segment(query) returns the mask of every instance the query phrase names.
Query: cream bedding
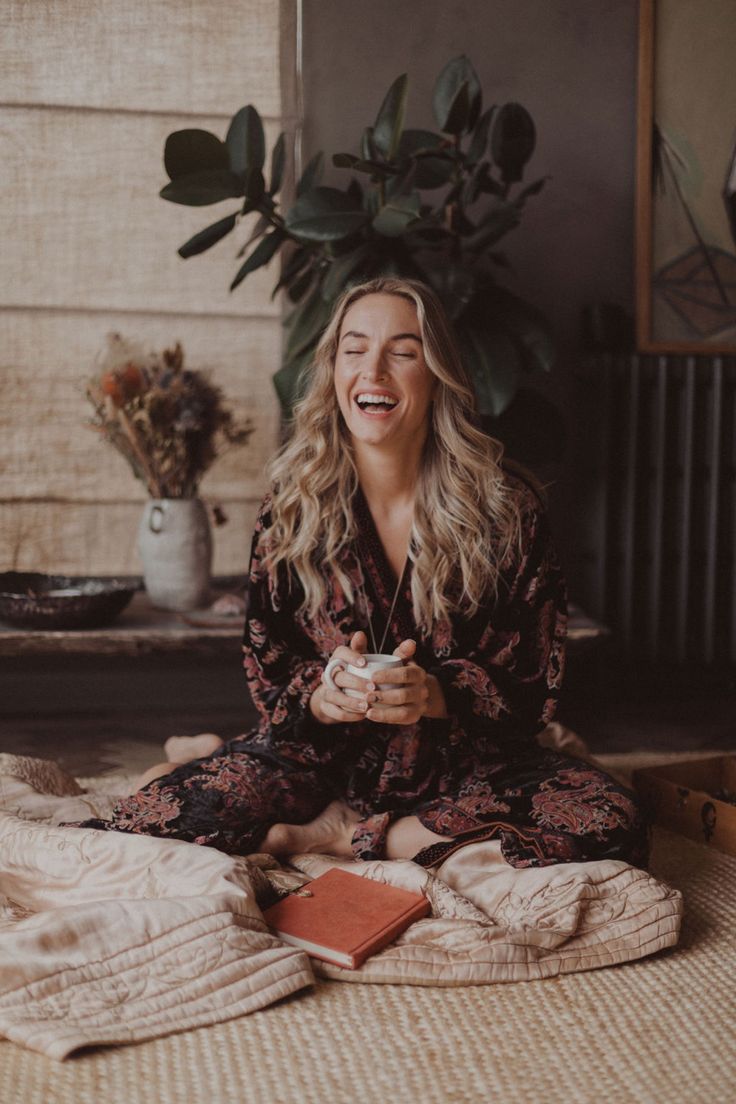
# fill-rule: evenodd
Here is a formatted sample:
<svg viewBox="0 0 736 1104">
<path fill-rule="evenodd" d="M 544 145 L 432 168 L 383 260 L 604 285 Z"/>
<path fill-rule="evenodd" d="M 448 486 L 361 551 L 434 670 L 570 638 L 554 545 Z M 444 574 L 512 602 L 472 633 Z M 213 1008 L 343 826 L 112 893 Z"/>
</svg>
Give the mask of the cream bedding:
<svg viewBox="0 0 736 1104">
<path fill-rule="evenodd" d="M 530 980 L 626 962 L 676 944 L 683 910 L 681 894 L 642 871 L 617 860 L 517 870 L 505 864 L 496 841 L 468 845 L 429 871 L 409 861 L 351 863 L 316 855 L 293 856 L 288 869 L 266 856 L 237 857 L 178 841 L 58 826 L 61 821 L 108 815 L 115 795 L 85 792 L 53 763 L 0 754 L 0 1035 L 59 1060 L 87 1045 L 132 1042 L 230 1019 L 263 1007 L 312 983 L 315 973 L 345 981 L 449 986 Z M 298 884 L 334 865 L 428 894 L 433 912 L 355 972 L 317 962 L 270 936 L 259 909 L 276 885 Z"/>
</svg>

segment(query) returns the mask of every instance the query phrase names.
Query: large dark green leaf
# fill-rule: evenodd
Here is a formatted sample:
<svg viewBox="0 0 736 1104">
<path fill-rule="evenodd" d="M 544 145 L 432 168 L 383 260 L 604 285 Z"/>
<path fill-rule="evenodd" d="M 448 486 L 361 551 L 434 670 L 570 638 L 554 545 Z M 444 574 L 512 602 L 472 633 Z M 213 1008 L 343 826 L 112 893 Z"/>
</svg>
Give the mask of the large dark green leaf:
<svg viewBox="0 0 736 1104">
<path fill-rule="evenodd" d="M 306 293 L 312 281 L 314 273 L 311 263 L 296 279 L 287 289 L 287 294 L 292 303 L 298 303 Z"/>
<path fill-rule="evenodd" d="M 307 274 L 311 279 L 311 260 L 313 255 L 309 249 L 299 245 L 291 251 L 283 266 L 280 278 L 273 290 L 271 297 L 273 299 L 284 286 L 290 289 L 297 286 L 300 276 L 305 267 L 310 266 Z M 299 299 L 300 295 L 293 296 L 295 301 Z"/>
<path fill-rule="evenodd" d="M 493 160 L 500 170 L 505 182 L 511 183 L 522 179 L 524 167 L 534 151 L 536 138 L 535 126 L 531 116 L 520 103 L 506 103 L 496 111 L 492 123 L 490 139 L 490 147 Z"/>
<path fill-rule="evenodd" d="M 303 301 L 298 304 L 285 321 L 288 334 L 285 351 L 285 359 L 287 363 L 298 357 L 314 343 L 326 325 L 329 318 L 330 308 L 321 295 L 319 288 L 315 287 Z"/>
<path fill-rule="evenodd" d="M 335 259 L 332 263 L 321 285 L 321 293 L 326 302 L 331 303 L 352 282 L 350 278 L 355 274 L 372 254 L 372 248 L 365 242 L 354 250 Z"/>
<path fill-rule="evenodd" d="M 419 129 L 408 129 L 402 134 L 397 153 L 397 159 L 400 163 L 410 159 L 415 159 L 416 167 L 415 186 L 421 189 L 430 189 L 444 185 L 449 181 L 455 169 L 456 159 L 452 152 L 442 148 L 443 138 L 433 132 Z"/>
<path fill-rule="evenodd" d="M 280 190 L 283 179 L 286 157 L 285 136 L 284 132 L 281 132 L 273 148 L 271 162 L 271 173 L 269 191 L 272 196 Z"/>
<path fill-rule="evenodd" d="M 362 207 L 364 194 L 363 189 L 357 178 L 353 177 L 350 182 L 346 190 L 346 194 L 350 196 L 356 207 Z"/>
<path fill-rule="evenodd" d="M 310 260 L 313 255 L 312 251 L 308 247 L 302 246 L 297 246 L 290 249 L 289 255 L 283 266 L 281 278 L 284 284 L 288 284 L 292 282 L 296 276 Z"/>
<path fill-rule="evenodd" d="M 205 170 L 177 178 L 160 190 L 160 197 L 175 203 L 191 206 L 204 206 L 243 195 L 243 182 L 229 170 Z"/>
<path fill-rule="evenodd" d="M 314 343 L 299 356 L 285 362 L 272 378 L 281 407 L 282 415 L 285 421 L 289 421 L 293 414 L 293 409 L 295 405 L 304 395 L 308 381 L 308 369 L 311 364 L 314 352 Z"/>
<path fill-rule="evenodd" d="M 522 367 L 528 371 L 538 370 L 551 371 L 556 359 L 556 350 L 550 326 L 544 315 L 535 308 L 506 289 L 495 285 L 487 291 L 484 306 L 484 316 L 492 320 L 515 342 L 522 352 Z"/>
<path fill-rule="evenodd" d="M 471 205 L 481 194 L 494 195 L 505 202 L 506 190 L 503 184 L 491 175 L 491 166 L 489 161 L 484 160 L 477 164 L 465 182 L 462 189 L 463 201 L 464 205 Z M 514 205 L 520 210 L 520 205 L 515 201 Z"/>
<path fill-rule="evenodd" d="M 239 212 L 234 212 L 196 234 L 180 247 L 178 252 L 181 257 L 185 258 L 202 253 L 222 239 L 235 227 Z"/>
<path fill-rule="evenodd" d="M 318 186 L 323 174 L 324 160 L 324 154 L 320 151 L 311 158 L 304 170 L 297 185 L 296 192 L 298 198 Z"/>
<path fill-rule="evenodd" d="M 491 107 L 481 115 L 475 127 L 473 134 L 467 153 L 467 160 L 471 165 L 475 164 L 481 160 L 486 152 L 488 145 L 488 140 L 490 127 L 495 108 Z"/>
<path fill-rule="evenodd" d="M 468 123 L 471 108 L 469 87 L 466 81 L 460 88 L 448 114 L 445 129 L 447 133 L 458 135 L 468 129 Z"/>
<path fill-rule="evenodd" d="M 367 160 L 375 160 L 378 155 L 378 151 L 374 139 L 372 127 L 366 127 L 361 137 L 361 157 Z"/>
<path fill-rule="evenodd" d="M 238 257 L 244 256 L 251 244 L 255 241 L 262 237 L 271 224 L 269 219 L 262 214 L 256 222 L 249 237 L 236 255 Z"/>
<path fill-rule="evenodd" d="M 476 231 L 465 240 L 466 248 L 476 253 L 489 248 L 520 223 L 520 213 L 515 204 L 499 201 L 486 215 Z"/>
<path fill-rule="evenodd" d="M 470 373 L 474 385 L 478 410 L 481 414 L 499 416 L 510 404 L 517 390 L 522 366 L 521 356 L 515 344 L 503 331 L 488 324 L 481 328 L 468 322 L 460 326 L 460 336 L 464 362 Z"/>
<path fill-rule="evenodd" d="M 372 221 L 372 225 L 375 231 L 385 237 L 400 237 L 411 223 L 419 217 L 419 194 L 415 192 L 407 196 L 398 196 L 382 206 Z"/>
<path fill-rule="evenodd" d="M 314 241 L 335 241 L 346 237 L 360 229 L 366 222 L 369 216 L 364 210 L 356 207 L 354 198 L 334 188 L 320 187 L 312 189 L 298 199 L 286 216 L 286 225 L 290 233 L 298 238 Z"/>
<path fill-rule="evenodd" d="M 407 168 L 402 172 L 396 174 L 386 180 L 385 189 L 385 199 L 392 200 L 398 197 L 407 196 L 415 192 L 415 185 L 417 173 L 417 162 L 413 160 L 409 160 Z M 418 213 L 420 200 L 418 191 L 416 194 L 416 204 Z"/>
<path fill-rule="evenodd" d="M 421 248 L 446 247 L 458 236 L 443 224 L 431 218 L 421 218 L 412 224 L 411 230 L 407 232 L 411 235 L 413 244 Z M 413 241 L 418 238 L 418 242 Z"/>
<path fill-rule="evenodd" d="M 464 206 L 471 206 L 476 200 L 483 190 L 483 185 L 488 173 L 489 166 L 488 162 L 480 161 L 475 167 L 465 181 L 462 190 L 462 202 Z"/>
<path fill-rule="evenodd" d="M 421 151 L 435 150 L 442 146 L 445 139 L 440 135 L 428 130 L 410 128 L 403 131 L 401 135 L 397 151 L 397 157 L 400 161 Z"/>
<path fill-rule="evenodd" d="M 433 107 L 436 121 L 441 131 L 448 133 L 457 133 L 474 127 L 480 113 L 482 98 L 481 87 L 475 70 L 467 57 L 463 55 L 448 62 L 438 77 L 433 94 Z M 462 85 L 466 86 L 465 92 L 461 93 Z"/>
<path fill-rule="evenodd" d="M 262 239 L 239 270 L 230 286 L 232 292 L 245 278 L 249 274 L 268 263 L 284 241 L 286 236 L 282 231 L 277 229 Z"/>
<path fill-rule="evenodd" d="M 374 160 L 369 160 L 361 158 L 349 153 L 339 153 L 332 156 L 332 160 L 335 167 L 340 168 L 349 168 L 375 176 L 382 176 L 386 177 L 391 176 L 395 170 L 395 166 Z"/>
<path fill-rule="evenodd" d="M 199 129 L 184 129 L 170 134 L 166 140 L 164 154 L 164 166 L 171 180 L 206 170 L 210 171 L 227 170 L 229 166 L 228 152 L 224 143 L 212 133 Z"/>
<path fill-rule="evenodd" d="M 265 192 L 265 182 L 262 170 L 258 168 L 251 168 L 247 170 L 245 177 L 245 193 L 251 205 L 255 208 L 263 197 Z"/>
<path fill-rule="evenodd" d="M 449 183 L 453 176 L 455 169 L 455 159 L 446 156 L 418 154 L 416 163 L 417 167 L 415 182 L 417 187 L 424 190 L 429 190 L 443 186 Z"/>
<path fill-rule="evenodd" d="M 243 175 L 250 169 L 262 169 L 265 161 L 265 139 L 262 121 L 257 111 L 251 104 L 238 111 L 231 121 L 226 138 L 226 145 L 229 153 L 231 170 L 237 174 Z"/>
<path fill-rule="evenodd" d="M 463 313 L 472 299 L 476 289 L 476 282 L 473 273 L 460 263 L 446 260 L 440 266 L 431 270 L 429 274 L 432 286 L 436 290 L 451 318 L 456 319 Z"/>
<path fill-rule="evenodd" d="M 389 160 L 393 159 L 398 148 L 405 116 L 408 90 L 408 76 L 404 73 L 393 82 L 379 110 L 373 129 L 373 141 L 378 150 Z"/>
<path fill-rule="evenodd" d="M 363 198 L 362 205 L 370 217 L 374 216 L 377 212 L 380 206 L 380 198 L 379 189 L 372 188 L 367 190 Z"/>
</svg>

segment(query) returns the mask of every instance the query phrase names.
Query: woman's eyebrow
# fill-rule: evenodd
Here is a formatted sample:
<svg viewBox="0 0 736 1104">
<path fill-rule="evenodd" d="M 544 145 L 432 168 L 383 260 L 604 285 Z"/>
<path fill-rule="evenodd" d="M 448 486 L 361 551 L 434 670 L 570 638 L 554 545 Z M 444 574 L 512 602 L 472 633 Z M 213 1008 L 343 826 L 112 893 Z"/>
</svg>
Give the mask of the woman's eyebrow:
<svg viewBox="0 0 736 1104">
<path fill-rule="evenodd" d="M 411 339 L 416 341 L 420 344 L 423 344 L 420 336 L 413 333 L 408 332 L 392 335 L 389 340 L 394 341 L 402 339 Z M 355 330 L 351 330 L 345 332 L 341 337 L 341 341 L 349 337 L 368 340 L 368 335 Z"/>
</svg>

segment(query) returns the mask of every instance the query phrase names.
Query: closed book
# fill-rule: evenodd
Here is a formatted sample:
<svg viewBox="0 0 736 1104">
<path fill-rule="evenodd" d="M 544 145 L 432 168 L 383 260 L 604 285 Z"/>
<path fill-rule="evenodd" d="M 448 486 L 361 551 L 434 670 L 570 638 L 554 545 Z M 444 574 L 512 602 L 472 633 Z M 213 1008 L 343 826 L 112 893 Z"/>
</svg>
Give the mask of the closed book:
<svg viewBox="0 0 736 1104">
<path fill-rule="evenodd" d="M 355 970 L 370 956 L 386 946 L 412 923 L 430 912 L 430 902 L 422 895 L 376 881 L 336 868 L 320 876 L 264 911 L 264 918 L 277 936 L 288 943 L 303 949 L 311 956 Z"/>
</svg>

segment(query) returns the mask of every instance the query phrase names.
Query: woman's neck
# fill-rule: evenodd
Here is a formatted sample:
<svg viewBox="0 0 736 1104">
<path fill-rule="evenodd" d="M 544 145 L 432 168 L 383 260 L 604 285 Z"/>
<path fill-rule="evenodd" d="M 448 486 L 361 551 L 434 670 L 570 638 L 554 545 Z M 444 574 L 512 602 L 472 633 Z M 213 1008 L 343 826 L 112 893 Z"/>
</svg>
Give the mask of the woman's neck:
<svg viewBox="0 0 736 1104">
<path fill-rule="evenodd" d="M 355 449 L 355 459 L 361 488 L 372 513 L 388 517 L 404 510 L 412 510 L 419 472 L 421 453 L 417 451 L 387 454 L 383 449 L 373 449 L 361 441 Z"/>
</svg>

